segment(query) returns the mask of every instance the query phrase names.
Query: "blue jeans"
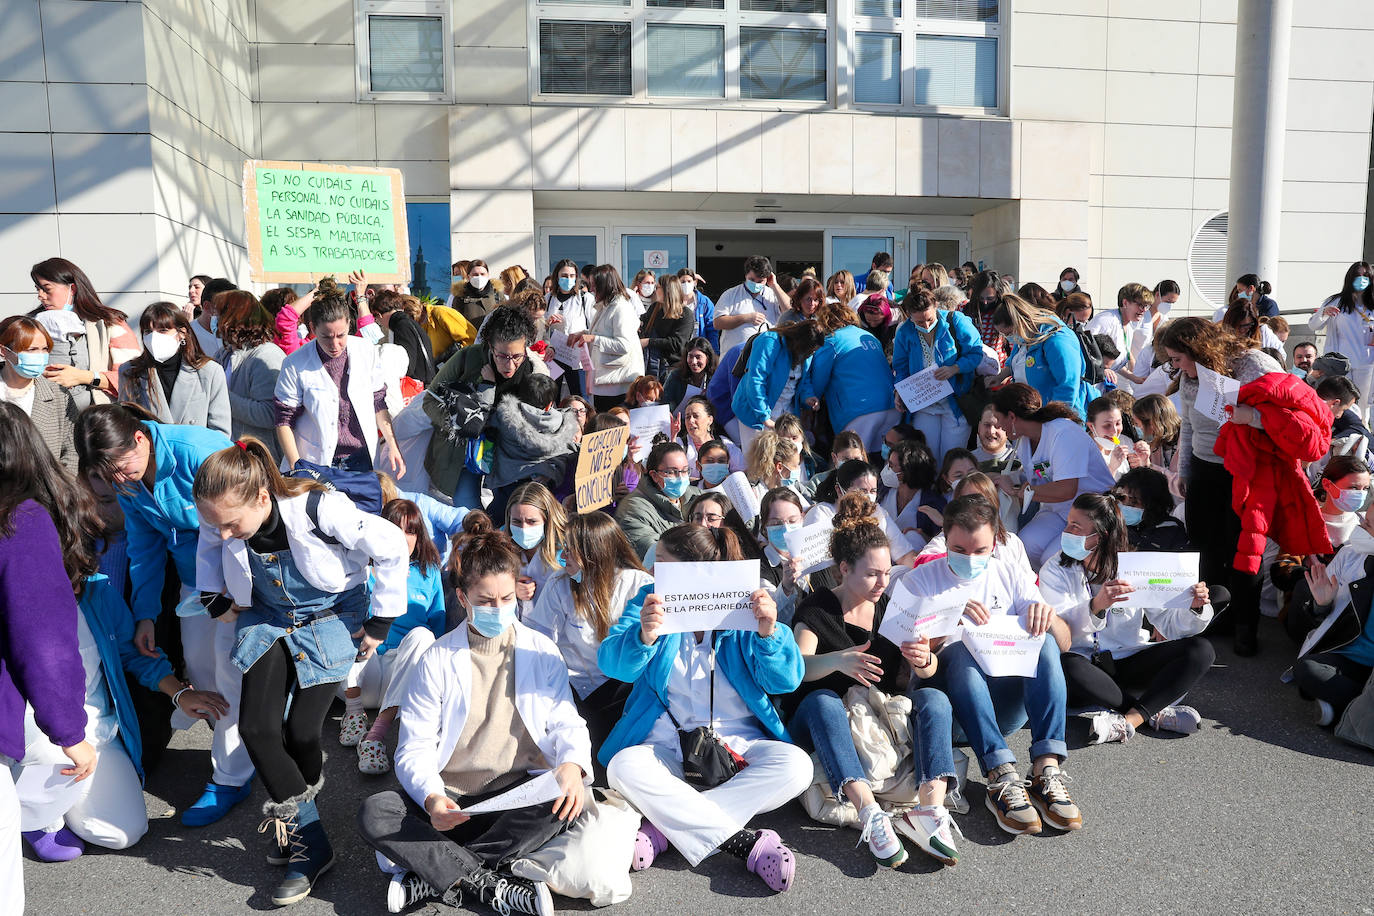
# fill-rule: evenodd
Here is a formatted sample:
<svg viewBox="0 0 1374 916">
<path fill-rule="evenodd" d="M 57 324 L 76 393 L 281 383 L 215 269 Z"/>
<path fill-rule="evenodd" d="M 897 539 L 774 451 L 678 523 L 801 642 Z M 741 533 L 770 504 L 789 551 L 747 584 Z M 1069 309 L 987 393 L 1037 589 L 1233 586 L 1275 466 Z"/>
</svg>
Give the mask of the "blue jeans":
<svg viewBox="0 0 1374 916">
<path fill-rule="evenodd" d="M 789 732 L 799 746 L 808 751 L 814 750 L 819 756 L 828 781 L 838 794 L 848 782 L 868 780 L 854 744 L 847 709 L 842 699 L 832 690 L 820 689 L 812 692 L 801 701 L 789 724 Z"/>
<path fill-rule="evenodd" d="M 1004 718 L 1022 703 L 1028 716 L 1032 735 L 1031 759 L 1049 755 L 1067 758 L 1067 747 L 1065 741 L 1066 687 L 1056 642 L 1047 635 L 1042 645 L 1035 678 L 987 677 L 962 642 L 949 645 L 939 653 L 939 669 L 929 682 L 947 695 L 953 711 L 981 765 L 985 775 L 1000 765 L 1015 762 L 1015 756 L 1006 746 L 999 716 Z"/>
<path fill-rule="evenodd" d="M 918 786 L 942 778 L 953 788 L 957 779 L 952 743 L 952 708 L 948 697 L 937 688 L 919 687 L 908 693 L 913 703 L 910 719 L 916 774 Z M 912 687 L 922 683 L 913 677 Z"/>
</svg>

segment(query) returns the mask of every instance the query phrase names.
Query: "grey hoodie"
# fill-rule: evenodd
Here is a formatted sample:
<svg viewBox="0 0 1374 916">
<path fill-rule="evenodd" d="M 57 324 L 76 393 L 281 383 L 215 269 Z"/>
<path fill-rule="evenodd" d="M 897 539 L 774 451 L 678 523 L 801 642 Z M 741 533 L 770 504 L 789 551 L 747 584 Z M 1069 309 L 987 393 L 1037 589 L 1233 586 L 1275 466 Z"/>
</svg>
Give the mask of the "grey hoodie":
<svg viewBox="0 0 1374 916">
<path fill-rule="evenodd" d="M 511 394 L 501 398 L 490 418 L 488 428 L 496 432 L 491 472 L 486 476 L 486 485 L 492 489 L 537 477 L 545 479 L 555 486 L 562 482 L 575 451 L 579 426 L 576 416 L 570 411 L 540 409 L 527 404 Z"/>
</svg>

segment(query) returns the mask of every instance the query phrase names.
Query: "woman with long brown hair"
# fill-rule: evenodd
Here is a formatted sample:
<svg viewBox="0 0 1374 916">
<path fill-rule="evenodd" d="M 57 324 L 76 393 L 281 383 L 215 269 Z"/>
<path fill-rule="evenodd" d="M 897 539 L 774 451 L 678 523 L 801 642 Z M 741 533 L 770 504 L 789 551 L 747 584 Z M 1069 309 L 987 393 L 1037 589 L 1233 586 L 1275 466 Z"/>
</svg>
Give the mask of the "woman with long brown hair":
<svg viewBox="0 0 1374 916">
<path fill-rule="evenodd" d="M 527 481 L 514 489 L 506 503 L 504 517 L 506 529 L 522 553 L 523 566 L 517 581 L 517 594 L 521 619 L 525 618 L 534 607 L 540 589 L 544 588 L 551 576 L 562 568 L 561 560 L 568 522 L 564 509 L 547 487 L 537 482 Z"/>
<path fill-rule="evenodd" d="M 107 403 L 118 397 L 118 376 L 120 365 L 140 353 L 139 340 L 127 323 L 126 314 L 103 304 L 87 276 L 78 266 L 63 258 L 50 258 L 32 266 L 30 275 L 38 295 L 39 308 L 29 314 L 48 330 L 53 340 L 52 358 L 45 370 L 45 377 L 71 391 L 80 409 L 94 403 Z"/>
<path fill-rule="evenodd" d="M 265 444 L 249 437 L 206 458 L 196 473 L 192 497 L 202 520 L 197 555 L 197 583 L 210 616 L 236 629 L 232 663 L 243 673 L 239 732 L 269 795 L 262 812 L 275 827 L 275 844 L 267 862 L 287 867 L 271 898 L 279 907 L 304 899 L 335 858 L 314 801 L 323 786 L 322 727 L 339 684 L 355 661 L 366 661 L 387 636 L 391 623 L 406 611 L 409 550 L 403 533 L 392 523 L 359 510 L 344 494 L 311 480 L 283 478 Z"/>
<path fill-rule="evenodd" d="M 229 434 L 231 429 L 231 410 L 224 369 L 203 352 L 183 310 L 172 302 L 157 302 L 147 307 L 140 316 L 139 327 L 145 351 L 120 367 L 120 400 L 142 406 L 164 424 L 202 426 Z"/>
<path fill-rule="evenodd" d="M 687 304 L 677 277 L 668 273 L 663 278 L 659 288 L 659 294 L 642 321 L 640 345 L 644 350 L 647 373 L 664 380 L 679 361 L 695 327 L 694 311 Z"/>
<path fill-rule="evenodd" d="M 219 316 L 218 330 L 223 345 L 217 358 L 224 370 L 228 387 L 232 438 L 252 436 L 263 441 L 279 461 L 282 452 L 275 433 L 275 388 L 286 353 L 274 342 L 275 332 L 273 315 L 248 291 L 234 290 L 219 294 L 217 301 Z"/>
</svg>

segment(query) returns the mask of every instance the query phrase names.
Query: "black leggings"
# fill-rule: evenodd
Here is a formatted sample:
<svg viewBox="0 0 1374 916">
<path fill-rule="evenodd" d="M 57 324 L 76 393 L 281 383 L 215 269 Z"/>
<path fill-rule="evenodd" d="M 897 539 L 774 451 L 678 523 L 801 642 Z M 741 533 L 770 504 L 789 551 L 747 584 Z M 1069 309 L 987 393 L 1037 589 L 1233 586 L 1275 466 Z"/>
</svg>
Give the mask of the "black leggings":
<svg viewBox="0 0 1374 916">
<path fill-rule="evenodd" d="M 1190 462 L 1185 499 L 1185 522 L 1189 540 L 1200 552 L 1199 568 L 1201 580 L 1211 585 L 1221 585 L 1229 588 L 1231 600 L 1228 609 L 1217 617 L 1209 632 L 1225 631 L 1235 626 L 1256 627 L 1259 615 L 1260 575 L 1238 571 L 1233 565 L 1241 530 L 1241 520 L 1232 508 L 1232 476 L 1221 464 L 1201 460 L 1194 456 Z"/>
<path fill-rule="evenodd" d="M 1371 675 L 1371 667 L 1359 663 L 1337 652 L 1324 652 L 1306 656 L 1297 662 L 1293 669 L 1294 679 L 1303 695 L 1316 700 L 1323 700 L 1331 704 L 1338 719 L 1348 704 L 1361 694 Z"/>
<path fill-rule="evenodd" d="M 243 676 L 239 720 L 239 733 L 270 797 L 278 803 L 300 795 L 320 781 L 323 763 L 321 740 L 323 724 L 337 689 L 337 683 L 332 682 L 305 688 L 298 687 L 293 659 L 285 642 L 279 638 Z M 291 702 L 289 715 L 285 712 L 289 697 Z"/>
<path fill-rule="evenodd" d="M 1129 656 L 1113 659 L 1114 674 L 1109 674 L 1086 657 L 1073 652 L 1061 654 L 1061 663 L 1066 683 L 1068 704 L 1074 707 L 1103 706 L 1124 713 L 1136 708 L 1149 719 L 1192 689 L 1213 664 L 1215 653 L 1211 643 L 1200 635 L 1150 645 Z"/>
</svg>

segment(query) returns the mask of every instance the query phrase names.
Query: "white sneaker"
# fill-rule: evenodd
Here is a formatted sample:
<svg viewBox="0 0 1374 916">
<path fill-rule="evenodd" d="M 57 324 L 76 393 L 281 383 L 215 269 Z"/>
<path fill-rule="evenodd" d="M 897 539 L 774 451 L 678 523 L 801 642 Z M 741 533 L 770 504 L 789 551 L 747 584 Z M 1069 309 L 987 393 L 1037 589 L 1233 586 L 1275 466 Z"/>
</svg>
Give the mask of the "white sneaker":
<svg viewBox="0 0 1374 916">
<path fill-rule="evenodd" d="M 414 872 L 407 872 L 393 875 L 387 891 L 387 907 L 389 913 L 400 913 L 415 903 L 425 900 L 438 898 L 439 894 Z"/>
<path fill-rule="evenodd" d="M 1322 700 L 1316 700 L 1317 707 L 1316 724 L 1323 727 L 1331 725 L 1335 717 L 1334 709 L 1329 702 Z"/>
<path fill-rule="evenodd" d="M 1111 742 L 1125 742 L 1136 734 L 1136 730 L 1122 714 L 1108 711 L 1092 714 L 1090 728 L 1090 736 L 1093 744 L 1101 744 Z"/>
<path fill-rule="evenodd" d="M 1158 730 L 1172 732 L 1184 735 L 1190 735 L 1195 733 L 1200 729 L 1201 717 L 1197 710 L 1187 705 L 1175 705 L 1166 707 L 1157 714 L 1151 721 L 1152 726 Z"/>
<path fill-rule="evenodd" d="M 907 853 L 899 838 L 895 834 L 891 817 L 876 804 L 867 805 L 860 813 L 860 822 L 863 826 L 859 843 L 867 842 L 873 856 L 882 864 L 888 867 L 897 868 L 907 860 Z"/>
<path fill-rule="evenodd" d="M 942 805 L 933 807 L 919 806 L 904 813 L 895 823 L 897 830 L 916 843 L 921 850 L 946 865 L 954 866 L 959 856 L 952 836 L 957 833 L 962 837 L 962 833 L 954 822 L 948 809 Z"/>
</svg>

